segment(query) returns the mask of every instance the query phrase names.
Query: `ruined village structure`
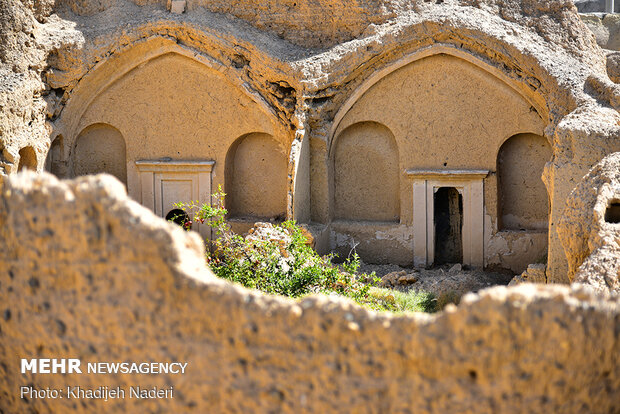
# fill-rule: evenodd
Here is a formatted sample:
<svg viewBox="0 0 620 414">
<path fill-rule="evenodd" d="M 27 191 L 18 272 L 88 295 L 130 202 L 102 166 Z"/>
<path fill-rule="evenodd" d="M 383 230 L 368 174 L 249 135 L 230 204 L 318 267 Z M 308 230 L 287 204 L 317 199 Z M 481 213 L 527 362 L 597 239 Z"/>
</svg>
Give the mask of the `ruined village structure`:
<svg viewBox="0 0 620 414">
<path fill-rule="evenodd" d="M 74 406 L 68 401 L 22 401 L 12 390 L 26 380 L 42 386 L 64 384 L 64 377 L 19 376 L 16 355 L 70 353 L 96 359 L 140 359 L 170 356 L 193 361 L 195 370 L 183 379 L 182 396 L 171 402 L 116 401 L 106 408 L 119 411 L 302 412 L 619 412 L 620 404 L 620 85 L 620 14 L 605 13 L 605 2 L 558 0 L 40 0 L 1 0 L 0 5 L 0 291 L 0 412 L 27 412 L 29 403 L 40 411 L 106 412 L 96 401 Z M 310 229 L 319 252 L 347 254 L 354 245 L 365 262 L 424 267 L 453 262 L 483 269 L 508 269 L 528 281 L 562 285 L 501 287 L 470 296 L 438 315 L 381 316 L 333 298 L 310 298 L 300 302 L 268 297 L 217 280 L 204 265 L 201 239 L 165 222 L 179 201 L 209 202 L 220 185 L 227 194 L 228 221 L 241 234 L 259 221 L 295 220 Z M 139 378 L 103 379 L 83 375 L 81 383 L 129 384 Z M 194 224 L 203 239 L 213 237 L 210 227 Z M 537 263 L 535 279 L 526 269 Z"/>
<path fill-rule="evenodd" d="M 354 245 L 365 262 L 423 266 L 450 262 L 522 272 L 530 263 L 547 263 L 549 281 L 567 283 L 567 264 L 557 227 L 567 196 L 581 177 L 602 157 L 618 149 L 616 140 L 577 124 L 591 122 L 598 129 L 614 123 L 615 110 L 601 101 L 602 89 L 616 90 L 606 71 L 606 56 L 571 4 L 526 2 L 507 6 L 425 2 L 337 3 L 276 2 L 267 4 L 187 1 L 155 2 L 61 0 L 50 10 L 35 10 L 54 36 L 42 73 L 43 89 L 37 103 L 47 108 L 38 116 L 42 134 L 4 136 L 5 175 L 26 167 L 40 171 L 45 169 L 62 178 L 105 172 L 123 181 L 130 196 L 162 217 L 169 216 L 175 202 L 196 200 L 209 204 L 211 193 L 220 185 L 228 195 L 226 203 L 234 229 L 243 233 L 257 221 L 292 219 L 309 224 L 320 252 L 348 253 Z M 211 229 L 197 228 L 207 238 Z M 598 7 L 585 2 L 582 9 Z"/>
</svg>

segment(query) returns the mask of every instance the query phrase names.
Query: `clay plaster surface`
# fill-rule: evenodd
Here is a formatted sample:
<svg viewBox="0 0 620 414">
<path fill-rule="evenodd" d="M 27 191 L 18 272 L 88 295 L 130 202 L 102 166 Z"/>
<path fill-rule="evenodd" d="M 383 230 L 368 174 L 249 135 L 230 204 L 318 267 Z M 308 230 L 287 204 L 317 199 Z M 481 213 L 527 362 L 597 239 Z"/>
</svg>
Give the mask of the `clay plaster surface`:
<svg viewBox="0 0 620 414">
<path fill-rule="evenodd" d="M 410 267 L 413 263 L 412 249 L 413 245 L 413 230 L 412 226 L 390 222 L 365 222 L 345 220 L 335 220 L 330 227 L 330 249 L 337 253 L 339 257 L 346 258 L 355 250 L 362 258 L 373 258 L 373 262 L 380 263 L 392 263 Z"/>
<path fill-rule="evenodd" d="M 284 148 L 271 135 L 254 133 L 243 137 L 228 150 L 226 170 L 227 182 L 225 188 L 227 192 L 226 204 L 231 217 L 236 218 L 244 217 L 265 218 L 275 218 L 284 219 L 286 215 L 287 191 L 287 157 Z"/>
<path fill-rule="evenodd" d="M 116 82 L 96 98 L 81 117 L 79 129 L 94 123 L 105 122 L 115 127 L 122 133 L 127 146 L 128 186 L 130 190 L 140 188 L 135 163 L 139 159 L 155 159 L 166 157 L 177 159 L 213 159 L 222 161 L 215 165 L 213 176 L 214 189 L 219 184 L 224 185 L 224 161 L 230 145 L 239 137 L 250 132 L 273 132 L 273 126 L 256 104 L 219 74 L 188 58 L 175 54 L 167 54 L 150 61 L 132 71 Z"/>
<path fill-rule="evenodd" d="M 490 237 L 485 246 L 486 262 L 487 266 L 509 269 L 515 273 L 521 273 L 526 269 L 528 264 L 546 262 L 548 239 L 548 235 L 546 231 L 500 231 Z"/>
<path fill-rule="evenodd" d="M 498 194 L 500 210 L 498 214 L 502 229 L 525 230 L 546 230 L 548 226 L 549 205 L 547 192 L 541 177 L 543 172 L 544 165 L 551 160 L 552 152 L 548 142 L 544 137 L 533 134 L 520 134 L 510 138 L 501 147 L 498 156 L 498 163 L 499 189 Z"/>
<path fill-rule="evenodd" d="M 544 123 L 532 106 L 508 86 L 489 74 L 462 59 L 446 55 L 436 55 L 412 63 L 390 74 L 371 87 L 351 108 L 338 127 L 339 131 L 356 122 L 374 121 L 384 125 L 393 133 L 398 146 L 400 156 L 398 162 L 401 179 L 400 193 L 401 205 L 401 222 L 412 223 L 412 194 L 409 183 L 404 176 L 404 170 L 411 168 L 481 169 L 496 170 L 497 153 L 503 141 L 518 133 L 525 132 L 542 133 Z M 497 189 L 487 183 L 485 190 L 493 194 Z"/>
<path fill-rule="evenodd" d="M 400 213 L 399 186 L 400 178 L 398 148 L 391 132 L 383 125 L 371 122 L 365 122 L 350 126 L 338 138 L 334 151 L 334 200 L 335 218 L 365 221 L 391 221 L 398 222 Z"/>
<path fill-rule="evenodd" d="M 81 175 L 94 174 L 106 172 L 114 176 L 125 184 L 127 180 L 126 142 L 120 132 L 115 128 L 105 124 L 93 124 L 83 130 L 77 138 L 75 144 L 73 160 L 75 175 Z"/>
</svg>

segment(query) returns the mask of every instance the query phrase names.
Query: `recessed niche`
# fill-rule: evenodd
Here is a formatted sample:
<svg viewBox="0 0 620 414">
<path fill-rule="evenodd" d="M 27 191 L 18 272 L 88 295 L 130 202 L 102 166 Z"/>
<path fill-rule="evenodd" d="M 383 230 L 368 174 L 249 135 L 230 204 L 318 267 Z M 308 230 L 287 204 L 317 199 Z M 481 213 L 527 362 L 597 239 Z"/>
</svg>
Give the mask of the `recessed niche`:
<svg viewBox="0 0 620 414">
<path fill-rule="evenodd" d="M 286 214 L 288 167 L 287 158 L 282 147 L 271 135 L 262 133 L 252 133 L 239 138 L 232 144 L 227 153 L 225 170 L 226 192 L 226 207 L 229 213 L 229 218 L 270 218 L 283 219 Z"/>
<path fill-rule="evenodd" d="M 334 151 L 334 207 L 336 219 L 362 221 L 398 222 L 400 217 L 399 182 L 399 161 L 398 148 L 392 132 L 384 125 L 374 122 L 362 122 L 353 125 L 344 130 L 336 139 Z"/>
<path fill-rule="evenodd" d="M 551 159 L 552 151 L 545 137 L 530 133 L 514 135 L 503 143 L 499 151 L 497 159 L 499 204 L 498 216 L 500 230 L 544 230 L 548 228 L 549 203 L 547 191 L 541 178 L 545 163 Z"/>
<path fill-rule="evenodd" d="M 33 171 L 36 171 L 37 165 L 37 159 L 36 154 L 32 146 L 26 146 L 19 151 L 19 157 L 20 155 L 19 161 L 18 172 L 26 168 Z"/>
<path fill-rule="evenodd" d="M 82 175 L 103 173 L 107 173 L 113 175 L 126 185 L 127 181 L 126 152 L 125 140 L 120 132 L 115 128 L 106 124 L 93 124 L 84 129 L 79 135 L 76 141 L 73 156 L 74 169 L 75 175 Z"/>
<path fill-rule="evenodd" d="M 607 223 L 616 224 L 620 223 L 620 200 L 612 200 L 609 204 L 605 212 L 605 220 Z"/>
<path fill-rule="evenodd" d="M 45 163 L 45 169 L 60 178 L 64 178 L 66 173 L 66 165 L 63 161 L 64 139 L 62 135 L 58 135 L 52 142 L 47 155 Z"/>
</svg>

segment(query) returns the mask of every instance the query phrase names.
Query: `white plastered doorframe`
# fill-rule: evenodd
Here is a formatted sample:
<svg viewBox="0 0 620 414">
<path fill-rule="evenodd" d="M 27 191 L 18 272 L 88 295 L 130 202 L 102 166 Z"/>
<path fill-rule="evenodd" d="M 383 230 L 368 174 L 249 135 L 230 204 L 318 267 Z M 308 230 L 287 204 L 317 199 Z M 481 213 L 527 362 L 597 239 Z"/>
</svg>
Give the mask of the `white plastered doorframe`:
<svg viewBox="0 0 620 414">
<path fill-rule="evenodd" d="M 164 217 L 172 207 L 171 202 L 188 202 L 197 201 L 201 204 L 211 204 L 212 180 L 212 172 L 215 161 L 211 160 L 196 160 L 192 161 L 176 160 L 165 160 L 139 160 L 135 162 L 140 176 L 140 188 L 130 188 L 129 193 L 135 200 L 140 200 L 142 205 L 150 209 L 158 216 Z M 194 223 L 193 228 L 199 232 L 203 238 L 212 239 L 211 228 L 207 224 Z M 189 186 L 188 191 L 181 191 L 184 198 L 168 200 L 167 190 L 177 190 L 172 192 L 178 195 L 180 188 L 175 188 L 183 184 Z"/>
<path fill-rule="evenodd" d="M 432 265 L 434 261 L 435 238 L 434 225 L 434 194 L 437 189 L 444 187 L 455 187 L 463 197 L 463 223 L 462 232 L 463 264 L 478 267 L 484 267 L 484 179 L 488 174 L 488 170 L 422 170 L 410 169 L 405 171 L 413 183 L 413 234 L 414 267 L 426 267 Z"/>
</svg>

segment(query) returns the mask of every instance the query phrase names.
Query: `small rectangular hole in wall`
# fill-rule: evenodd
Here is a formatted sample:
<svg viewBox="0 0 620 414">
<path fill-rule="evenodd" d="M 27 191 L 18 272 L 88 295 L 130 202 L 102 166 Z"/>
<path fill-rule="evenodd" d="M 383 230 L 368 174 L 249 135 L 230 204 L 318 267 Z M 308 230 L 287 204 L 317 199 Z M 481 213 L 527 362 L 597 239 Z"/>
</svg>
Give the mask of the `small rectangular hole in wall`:
<svg viewBox="0 0 620 414">
<path fill-rule="evenodd" d="M 457 263 L 463 263 L 463 257 L 462 234 L 463 212 L 463 203 L 462 196 L 455 187 L 442 187 L 437 190 L 434 195 L 434 217 L 435 239 L 435 249 L 434 264 Z"/>
<path fill-rule="evenodd" d="M 605 215 L 605 220 L 606 222 L 615 224 L 620 223 L 620 201 L 618 200 L 614 200 L 609 203 L 609 204 L 606 210 Z"/>
</svg>

